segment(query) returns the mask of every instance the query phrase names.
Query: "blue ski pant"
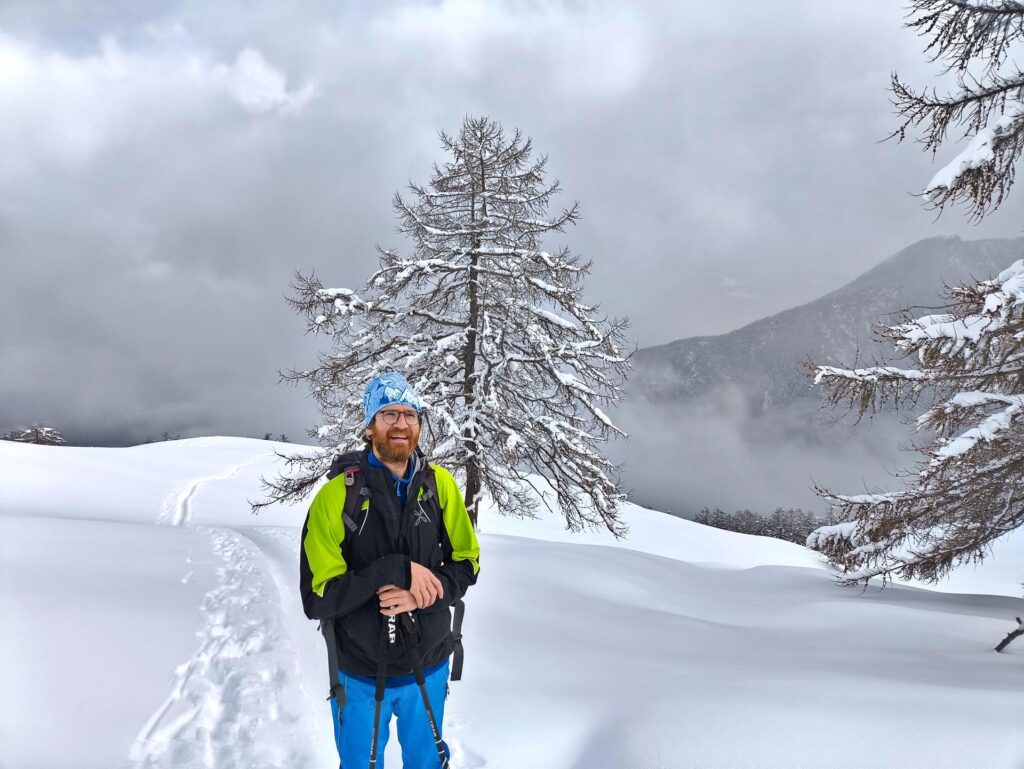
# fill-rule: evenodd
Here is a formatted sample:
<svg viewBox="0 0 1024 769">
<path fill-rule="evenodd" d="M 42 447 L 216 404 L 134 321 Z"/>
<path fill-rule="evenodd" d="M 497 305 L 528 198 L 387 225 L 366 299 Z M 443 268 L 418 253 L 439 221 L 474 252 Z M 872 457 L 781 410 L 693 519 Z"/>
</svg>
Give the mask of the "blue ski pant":
<svg viewBox="0 0 1024 769">
<path fill-rule="evenodd" d="M 439 769 L 441 764 L 420 690 L 414 680 L 404 684 L 386 687 L 382 705 L 378 738 L 377 769 L 384 769 L 384 750 L 389 737 L 389 726 L 392 715 L 396 718 L 397 736 L 401 746 L 403 769 Z M 330 700 L 334 724 L 335 739 L 340 759 L 340 769 L 363 769 L 369 762 L 375 710 L 375 685 L 352 677 L 343 671 L 339 671 L 340 683 L 345 687 L 346 701 L 339 718 L 337 702 Z M 425 684 L 439 732 L 442 726 L 450 664 L 446 661 L 443 666 L 426 676 Z M 444 751 L 450 756 L 448 746 L 444 743 Z"/>
</svg>

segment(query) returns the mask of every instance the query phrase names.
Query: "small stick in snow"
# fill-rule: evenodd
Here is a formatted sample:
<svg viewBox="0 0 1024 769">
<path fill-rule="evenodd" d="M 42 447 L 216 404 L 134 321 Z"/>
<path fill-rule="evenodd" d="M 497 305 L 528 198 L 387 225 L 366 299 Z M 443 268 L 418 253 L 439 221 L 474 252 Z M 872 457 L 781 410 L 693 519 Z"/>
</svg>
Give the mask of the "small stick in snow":
<svg viewBox="0 0 1024 769">
<path fill-rule="evenodd" d="M 1000 652 L 1014 639 L 1024 634 L 1024 621 L 1019 617 L 1015 617 L 1018 624 L 1018 628 L 1007 635 L 995 648 L 995 652 Z"/>
</svg>

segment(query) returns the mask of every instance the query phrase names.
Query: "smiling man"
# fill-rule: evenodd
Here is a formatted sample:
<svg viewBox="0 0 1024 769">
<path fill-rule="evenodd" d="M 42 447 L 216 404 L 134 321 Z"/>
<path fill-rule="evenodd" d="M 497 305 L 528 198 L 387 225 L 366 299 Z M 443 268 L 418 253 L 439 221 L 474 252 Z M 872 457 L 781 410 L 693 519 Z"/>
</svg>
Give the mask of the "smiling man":
<svg viewBox="0 0 1024 769">
<path fill-rule="evenodd" d="M 405 769 L 447 767 L 448 749 L 440 738 L 451 655 L 457 643 L 451 628 L 451 608 L 475 582 L 479 568 L 479 546 L 461 494 L 450 472 L 428 463 L 418 447 L 423 403 L 403 376 L 393 371 L 371 381 L 363 394 L 365 450 L 336 459 L 332 477 L 314 498 L 303 530 L 300 557 L 300 587 L 306 615 L 325 624 L 331 666 L 339 677 L 332 681 L 334 728 L 342 769 L 365 765 L 372 755 L 381 769 L 391 715 L 395 716 Z"/>
</svg>

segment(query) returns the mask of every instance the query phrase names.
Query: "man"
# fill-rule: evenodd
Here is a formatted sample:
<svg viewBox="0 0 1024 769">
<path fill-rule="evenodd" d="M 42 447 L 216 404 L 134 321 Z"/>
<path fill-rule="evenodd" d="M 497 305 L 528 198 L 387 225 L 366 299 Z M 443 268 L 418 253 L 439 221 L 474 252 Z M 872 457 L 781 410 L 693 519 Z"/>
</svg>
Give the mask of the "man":
<svg viewBox="0 0 1024 769">
<path fill-rule="evenodd" d="M 447 746 L 435 739 L 424 700 L 413 674 L 418 661 L 422 666 L 426 692 L 440 733 L 453 645 L 450 608 L 476 580 L 479 569 L 479 546 L 461 494 L 449 470 L 428 464 L 419 449 L 421 400 L 402 375 L 391 372 L 371 381 L 363 394 L 365 447 L 352 467 L 325 483 L 312 502 L 302 534 L 300 584 L 306 617 L 334 623 L 339 673 L 343 694 L 331 699 L 336 740 L 342 769 L 366 766 L 370 758 L 375 718 L 375 676 L 386 674 L 377 745 L 377 766 L 382 768 L 391 715 L 395 716 L 404 769 L 436 769 L 440 764 L 438 744 L 448 754 Z M 362 501 L 350 516 L 344 512 L 347 492 L 355 489 L 358 479 Z M 394 618 L 390 627 L 402 626 L 402 642 L 390 644 L 388 618 Z M 407 632 L 412 624 L 418 627 L 418 633 Z"/>
</svg>

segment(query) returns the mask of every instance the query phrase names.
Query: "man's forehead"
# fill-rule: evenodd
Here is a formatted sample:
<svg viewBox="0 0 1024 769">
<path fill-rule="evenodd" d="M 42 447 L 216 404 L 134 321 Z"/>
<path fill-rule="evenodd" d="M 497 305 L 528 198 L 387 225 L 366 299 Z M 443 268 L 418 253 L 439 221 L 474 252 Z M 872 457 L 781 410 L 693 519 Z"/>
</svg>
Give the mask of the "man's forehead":
<svg viewBox="0 0 1024 769">
<path fill-rule="evenodd" d="M 384 407 L 381 411 L 389 412 L 393 412 L 410 413 L 414 414 L 417 413 L 416 409 L 408 406 L 396 404 Z"/>
</svg>

